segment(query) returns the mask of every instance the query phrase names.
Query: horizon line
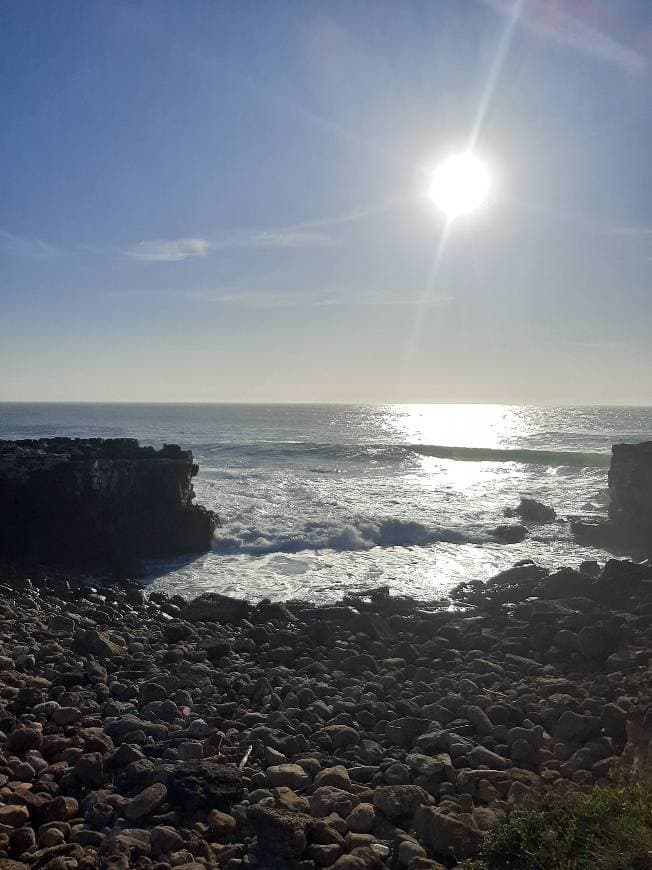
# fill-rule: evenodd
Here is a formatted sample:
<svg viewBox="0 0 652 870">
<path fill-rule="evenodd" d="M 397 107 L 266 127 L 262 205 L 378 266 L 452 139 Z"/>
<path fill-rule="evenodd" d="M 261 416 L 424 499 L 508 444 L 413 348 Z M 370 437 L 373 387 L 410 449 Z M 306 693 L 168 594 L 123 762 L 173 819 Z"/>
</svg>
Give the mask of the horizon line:
<svg viewBox="0 0 652 870">
<path fill-rule="evenodd" d="M 652 400 L 636 402 L 558 402 L 484 401 L 478 400 L 456 401 L 431 400 L 419 401 L 351 401 L 330 400 L 320 401 L 290 400 L 162 400 L 80 400 L 58 399 L 16 400 L 0 398 L 0 405 L 82 405 L 97 406 L 116 405 L 129 406 L 133 405 L 166 406 L 298 406 L 316 407 L 320 406 L 349 407 L 364 406 L 373 407 L 410 405 L 417 406 L 429 405 L 436 406 L 492 406 L 515 407 L 566 408 L 652 408 Z"/>
</svg>

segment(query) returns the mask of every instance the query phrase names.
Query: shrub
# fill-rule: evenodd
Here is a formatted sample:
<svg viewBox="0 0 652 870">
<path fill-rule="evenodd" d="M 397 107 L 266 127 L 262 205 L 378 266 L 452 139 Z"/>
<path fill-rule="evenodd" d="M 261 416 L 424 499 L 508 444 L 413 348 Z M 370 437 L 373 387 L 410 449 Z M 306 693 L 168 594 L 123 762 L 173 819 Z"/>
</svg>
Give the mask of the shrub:
<svg viewBox="0 0 652 870">
<path fill-rule="evenodd" d="M 587 868 L 600 870 L 652 870 L 652 782 L 620 787 L 596 788 L 585 794 L 548 803 L 537 810 L 515 812 L 507 821 L 496 826 L 487 835 L 479 858 L 463 865 L 468 870 L 583 870 Z"/>
</svg>

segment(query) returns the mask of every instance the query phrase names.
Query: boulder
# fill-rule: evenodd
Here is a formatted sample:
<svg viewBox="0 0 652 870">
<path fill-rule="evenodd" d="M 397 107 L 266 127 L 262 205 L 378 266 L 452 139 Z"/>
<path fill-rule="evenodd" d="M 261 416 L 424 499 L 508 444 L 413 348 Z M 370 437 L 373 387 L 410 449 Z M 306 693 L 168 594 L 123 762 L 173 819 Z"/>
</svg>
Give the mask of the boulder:
<svg viewBox="0 0 652 870">
<path fill-rule="evenodd" d="M 266 777 L 268 786 L 273 787 L 288 787 L 294 790 L 299 789 L 307 785 L 310 781 L 310 777 L 300 765 L 287 763 L 268 767 L 266 771 Z"/>
<path fill-rule="evenodd" d="M 419 840 L 438 854 L 452 854 L 458 860 L 469 858 L 476 854 L 482 842 L 482 834 L 477 824 L 472 816 L 464 814 L 456 815 L 449 815 L 434 807 L 422 806 L 417 811 L 415 822 L 415 827 Z"/>
<path fill-rule="evenodd" d="M 508 544 L 520 543 L 528 534 L 528 529 L 524 526 L 520 524 L 502 524 L 488 532 L 497 542 Z"/>
<path fill-rule="evenodd" d="M 239 770 L 208 759 L 199 761 L 179 762 L 170 767 L 166 781 L 168 801 L 174 806 L 189 810 L 201 808 L 206 810 L 217 809 L 223 812 L 228 812 L 233 804 L 242 798 L 242 775 Z"/>
<path fill-rule="evenodd" d="M 517 507 L 505 509 L 504 514 L 508 517 L 518 516 L 523 520 L 534 523 L 546 523 L 553 522 L 556 518 L 556 513 L 554 509 L 533 498 L 522 497 Z"/>
<path fill-rule="evenodd" d="M 286 810 L 255 805 L 248 808 L 247 818 L 257 838 L 257 849 L 259 853 L 267 858 L 271 856 L 282 860 L 296 858 L 302 855 L 307 846 L 308 836 L 313 824 L 311 817 L 303 814 L 291 812 Z"/>
<path fill-rule="evenodd" d="M 373 805 L 389 819 L 393 820 L 405 817 L 412 817 L 417 807 L 428 803 L 430 799 L 426 791 L 418 785 L 404 785 L 376 786 L 373 795 Z"/>
<path fill-rule="evenodd" d="M 207 622 L 236 623 L 248 618 L 252 608 L 246 601 L 217 593 L 205 593 L 186 603 L 182 609 L 182 617 L 190 622 Z"/>
</svg>

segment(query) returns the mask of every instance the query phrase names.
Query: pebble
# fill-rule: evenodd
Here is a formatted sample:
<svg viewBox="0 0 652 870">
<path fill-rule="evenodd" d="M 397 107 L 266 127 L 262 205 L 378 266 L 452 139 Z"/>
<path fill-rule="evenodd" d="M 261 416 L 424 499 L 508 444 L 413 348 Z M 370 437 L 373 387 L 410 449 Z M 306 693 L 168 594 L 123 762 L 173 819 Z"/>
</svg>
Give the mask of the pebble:
<svg viewBox="0 0 652 870">
<path fill-rule="evenodd" d="M 430 870 L 476 853 L 483 833 L 519 807 L 534 805 L 553 787 L 578 788 L 606 781 L 612 768 L 629 758 L 632 708 L 651 704 L 649 593 L 644 586 L 617 610 L 571 597 L 537 597 L 539 589 L 587 588 L 572 571 L 549 576 L 544 569 L 524 566 L 487 584 L 478 598 L 472 588 L 459 592 L 461 602 L 474 605 L 469 613 L 386 595 L 350 597 L 337 607 L 309 608 L 299 604 L 253 606 L 217 596 L 206 605 L 146 594 L 135 585 L 104 583 L 92 592 L 73 579 L 53 576 L 22 587 L 0 582 L 0 864 L 8 870 L 28 853 L 31 865 L 56 870 L 124 867 L 262 869 L 270 855 L 283 856 L 300 870 L 396 867 Z"/>
</svg>

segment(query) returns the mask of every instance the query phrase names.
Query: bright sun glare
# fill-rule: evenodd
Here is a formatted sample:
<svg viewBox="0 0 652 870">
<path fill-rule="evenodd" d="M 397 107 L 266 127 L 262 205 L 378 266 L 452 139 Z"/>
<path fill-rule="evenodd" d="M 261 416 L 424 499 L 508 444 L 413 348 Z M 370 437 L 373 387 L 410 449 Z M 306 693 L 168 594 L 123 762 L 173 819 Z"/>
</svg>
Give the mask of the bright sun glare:
<svg viewBox="0 0 652 870">
<path fill-rule="evenodd" d="M 489 191 L 490 183 L 489 175 L 484 164 L 469 151 L 446 158 L 435 170 L 429 189 L 429 195 L 438 207 L 451 219 L 470 212 L 478 208 L 485 200 Z"/>
</svg>

